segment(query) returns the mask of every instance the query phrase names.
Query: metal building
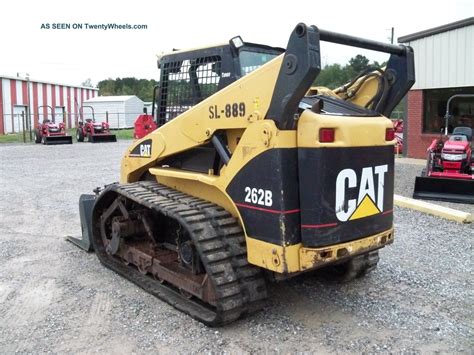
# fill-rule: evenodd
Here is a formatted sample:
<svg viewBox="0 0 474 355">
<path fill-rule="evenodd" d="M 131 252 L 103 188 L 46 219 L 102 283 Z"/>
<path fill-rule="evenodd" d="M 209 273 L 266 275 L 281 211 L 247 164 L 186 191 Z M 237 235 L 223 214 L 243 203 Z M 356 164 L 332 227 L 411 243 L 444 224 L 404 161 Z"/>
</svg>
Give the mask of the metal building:
<svg viewBox="0 0 474 355">
<path fill-rule="evenodd" d="M 132 95 L 125 95 L 121 96 L 98 96 L 84 101 L 83 105 L 84 117 L 89 118 L 92 110 L 84 106 L 92 106 L 95 114 L 95 119 L 99 121 L 108 121 L 111 128 L 129 128 L 134 126 L 134 122 L 138 115 L 143 114 L 144 102 L 136 96 Z"/>
<path fill-rule="evenodd" d="M 413 48 L 415 55 L 415 68 L 416 82 L 408 94 L 407 107 L 407 114 L 405 118 L 404 149 L 409 157 L 425 158 L 427 148 L 434 138 L 439 137 L 440 131 L 445 124 L 444 116 L 446 111 L 446 102 L 453 94 L 474 94 L 474 16 L 466 19 L 398 38 L 398 42 L 408 44 Z M 452 109 L 453 118 L 448 126 L 456 127 L 460 125 L 474 127 L 474 99 L 454 99 Z"/>
<path fill-rule="evenodd" d="M 35 80 L 27 78 L 16 77 L 12 77 L 0 75 L 0 134 L 15 133 L 22 131 L 24 126 L 28 130 L 35 127 L 46 118 L 56 122 L 64 121 L 67 128 L 74 127 L 78 117 L 79 109 L 83 102 L 88 99 L 98 95 L 98 89 Z"/>
</svg>

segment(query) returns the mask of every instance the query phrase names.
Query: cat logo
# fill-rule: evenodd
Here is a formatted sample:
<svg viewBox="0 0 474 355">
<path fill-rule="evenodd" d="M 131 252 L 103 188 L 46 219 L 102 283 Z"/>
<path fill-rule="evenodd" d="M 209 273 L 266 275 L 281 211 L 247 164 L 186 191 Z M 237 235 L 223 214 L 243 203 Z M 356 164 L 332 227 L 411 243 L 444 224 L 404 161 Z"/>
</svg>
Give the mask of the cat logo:
<svg viewBox="0 0 474 355">
<path fill-rule="evenodd" d="M 140 144 L 140 156 L 143 157 L 150 157 L 151 155 L 151 144 Z"/>
<path fill-rule="evenodd" d="M 149 158 L 151 157 L 152 147 L 152 142 L 149 138 L 136 146 L 132 149 L 129 155 L 131 157 L 145 158 Z"/>
<path fill-rule="evenodd" d="M 388 165 L 381 165 L 373 167 L 363 167 L 359 182 L 356 173 L 353 169 L 345 169 L 339 172 L 336 181 L 336 194 L 335 209 L 338 220 L 344 222 L 358 219 L 378 214 L 383 212 L 384 198 L 384 183 L 385 175 L 388 170 Z M 358 189 L 357 199 L 350 199 L 346 201 L 346 194 L 349 189 Z"/>
</svg>

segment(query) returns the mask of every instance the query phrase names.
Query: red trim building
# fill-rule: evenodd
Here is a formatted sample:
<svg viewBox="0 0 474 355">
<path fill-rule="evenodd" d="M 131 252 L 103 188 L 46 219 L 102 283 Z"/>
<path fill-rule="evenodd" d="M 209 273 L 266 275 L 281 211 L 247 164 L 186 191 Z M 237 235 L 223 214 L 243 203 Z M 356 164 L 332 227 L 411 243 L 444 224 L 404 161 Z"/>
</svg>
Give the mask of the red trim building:
<svg viewBox="0 0 474 355">
<path fill-rule="evenodd" d="M 408 93 L 404 129 L 404 150 L 409 157 L 420 158 L 426 158 L 426 150 L 432 140 L 440 136 L 440 131 L 445 125 L 446 102 L 453 94 L 474 94 L 474 16 L 466 19 L 398 38 L 398 43 L 406 43 L 413 48 L 415 55 L 415 69 L 416 83 Z M 458 126 L 469 126 L 474 129 L 474 99 L 453 99 L 451 110 L 453 116 L 448 125 L 449 129 Z"/>
<path fill-rule="evenodd" d="M 84 101 L 98 95 L 98 89 L 93 88 L 68 85 L 47 82 L 18 77 L 10 77 L 0 75 L 0 134 L 15 133 L 23 131 L 24 129 L 28 130 L 37 126 L 39 121 L 42 121 L 47 118 L 56 122 L 65 122 L 67 128 L 75 127 L 80 108 Z"/>
</svg>

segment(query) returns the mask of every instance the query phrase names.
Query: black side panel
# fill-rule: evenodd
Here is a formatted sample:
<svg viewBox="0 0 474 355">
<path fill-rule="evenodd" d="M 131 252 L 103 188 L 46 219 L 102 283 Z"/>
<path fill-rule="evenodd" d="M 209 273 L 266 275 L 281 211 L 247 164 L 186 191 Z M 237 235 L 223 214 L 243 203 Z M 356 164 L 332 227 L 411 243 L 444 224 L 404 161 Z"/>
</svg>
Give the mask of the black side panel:
<svg viewBox="0 0 474 355">
<path fill-rule="evenodd" d="M 310 247 L 320 247 L 362 238 L 382 232 L 392 227 L 393 219 L 393 207 L 394 169 L 393 146 L 379 147 L 327 148 L 318 149 L 312 148 L 302 148 L 298 149 L 301 211 L 301 232 L 303 245 Z"/>
<path fill-rule="evenodd" d="M 213 147 L 205 146 L 201 146 L 185 151 L 164 159 L 160 163 L 160 165 L 168 165 L 173 168 L 204 173 L 208 173 L 209 169 L 213 168 L 216 157 L 216 151 Z"/>
<path fill-rule="evenodd" d="M 230 183 L 226 191 L 237 206 L 242 217 L 243 223 L 247 233 L 250 237 L 279 245 L 288 245 L 300 243 L 300 227 L 297 154 L 297 148 L 286 149 L 272 149 L 265 152 L 255 158 L 243 167 Z"/>
</svg>

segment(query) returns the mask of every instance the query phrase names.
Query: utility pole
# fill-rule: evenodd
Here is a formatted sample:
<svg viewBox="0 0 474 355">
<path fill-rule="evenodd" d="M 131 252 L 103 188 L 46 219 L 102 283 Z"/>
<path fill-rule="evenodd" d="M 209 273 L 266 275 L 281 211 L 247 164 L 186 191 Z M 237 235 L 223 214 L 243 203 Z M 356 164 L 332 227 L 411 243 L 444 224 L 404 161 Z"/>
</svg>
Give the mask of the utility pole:
<svg viewBox="0 0 474 355">
<path fill-rule="evenodd" d="M 392 45 L 394 42 L 394 27 L 389 28 L 391 29 L 387 29 L 385 30 L 389 30 L 391 31 L 391 35 L 388 37 L 386 38 L 391 41 L 390 42 Z"/>
</svg>

